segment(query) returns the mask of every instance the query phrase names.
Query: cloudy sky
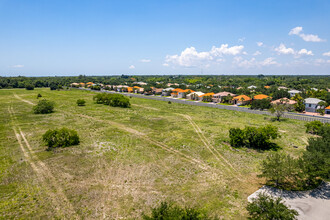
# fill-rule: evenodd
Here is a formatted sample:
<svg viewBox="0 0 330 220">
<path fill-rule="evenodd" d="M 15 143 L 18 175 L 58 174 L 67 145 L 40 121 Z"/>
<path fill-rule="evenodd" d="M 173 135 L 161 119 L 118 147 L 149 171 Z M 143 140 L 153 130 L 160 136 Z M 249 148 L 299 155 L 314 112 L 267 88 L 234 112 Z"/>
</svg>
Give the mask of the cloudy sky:
<svg viewBox="0 0 330 220">
<path fill-rule="evenodd" d="M 0 76 L 31 75 L 41 76 L 50 75 L 70 75 L 85 74 L 89 75 L 122 74 L 284 74 L 330 74 L 330 1 L 305 0 L 266 0 L 216 1 L 206 0 L 148 1 L 106 0 L 63 0 L 49 1 L 0 0 Z"/>
</svg>

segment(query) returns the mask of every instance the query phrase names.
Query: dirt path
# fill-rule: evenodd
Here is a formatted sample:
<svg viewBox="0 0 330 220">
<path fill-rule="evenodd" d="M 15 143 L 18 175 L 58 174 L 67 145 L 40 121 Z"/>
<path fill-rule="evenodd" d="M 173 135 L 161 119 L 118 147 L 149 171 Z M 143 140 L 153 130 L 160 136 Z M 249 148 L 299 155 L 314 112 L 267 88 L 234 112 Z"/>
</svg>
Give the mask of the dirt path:
<svg viewBox="0 0 330 220">
<path fill-rule="evenodd" d="M 14 111 L 12 107 L 8 107 L 8 111 L 10 116 L 14 133 L 25 158 L 28 162 L 37 176 L 38 181 L 43 187 L 46 191 L 47 194 L 50 198 L 54 206 L 55 211 L 61 216 L 70 219 L 80 219 L 74 209 L 72 205 L 64 193 L 63 190 L 50 171 L 45 163 L 38 159 L 38 157 L 34 154 L 30 144 L 29 143 L 20 127 L 16 124 L 16 117 Z"/>
<path fill-rule="evenodd" d="M 16 94 L 14 93 L 15 98 L 16 98 L 22 101 L 31 105 L 35 105 L 35 104 L 29 101 L 22 98 Z"/>
<path fill-rule="evenodd" d="M 233 167 L 231 163 L 227 160 L 210 144 L 197 124 L 193 121 L 191 117 L 187 115 L 179 114 L 188 120 L 192 126 L 193 128 L 200 138 L 200 139 L 204 144 L 206 147 L 217 159 L 218 160 L 222 162 L 224 161 L 226 165 L 227 165 L 233 170 L 238 173 L 238 171 Z"/>
</svg>

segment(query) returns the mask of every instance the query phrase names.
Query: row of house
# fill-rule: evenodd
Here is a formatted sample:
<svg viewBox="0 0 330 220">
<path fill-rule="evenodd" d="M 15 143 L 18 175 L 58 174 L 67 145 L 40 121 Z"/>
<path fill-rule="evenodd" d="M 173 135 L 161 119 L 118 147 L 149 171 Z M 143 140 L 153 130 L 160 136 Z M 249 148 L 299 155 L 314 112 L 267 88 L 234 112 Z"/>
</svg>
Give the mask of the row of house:
<svg viewBox="0 0 330 220">
<path fill-rule="evenodd" d="M 147 94 L 151 94 L 165 96 L 170 96 L 173 98 L 181 98 L 198 101 L 205 101 L 217 103 L 221 103 L 225 100 L 232 104 L 237 105 L 246 105 L 250 104 L 253 100 L 272 99 L 268 96 L 263 94 L 256 95 L 252 98 L 246 95 L 237 95 L 229 92 L 209 93 L 205 93 L 188 89 L 173 88 L 171 87 L 163 89 L 164 88 L 159 88 L 151 87 L 151 91 L 145 92 L 145 88 L 137 86 L 130 87 L 126 85 L 110 85 L 96 84 L 92 82 L 87 83 L 72 83 L 71 86 L 76 87 L 89 87 L 93 86 L 98 85 L 104 88 L 108 87 L 115 91 L 120 92 L 136 93 Z M 320 107 L 319 103 L 324 101 L 316 98 L 307 98 L 304 100 L 305 108 L 305 112 L 316 112 Z M 272 104 L 279 103 L 285 103 L 289 105 L 293 105 L 296 104 L 296 101 L 286 98 L 282 98 L 271 102 Z M 298 90 L 289 90 L 290 97 L 294 97 L 296 95 L 302 92 Z M 325 108 L 325 114 L 330 114 L 330 106 Z M 146 85 L 145 83 L 141 82 L 135 82 L 135 84 Z M 249 89 L 255 89 L 255 86 L 250 86 Z M 287 89 L 286 87 L 280 88 L 278 89 Z"/>
</svg>

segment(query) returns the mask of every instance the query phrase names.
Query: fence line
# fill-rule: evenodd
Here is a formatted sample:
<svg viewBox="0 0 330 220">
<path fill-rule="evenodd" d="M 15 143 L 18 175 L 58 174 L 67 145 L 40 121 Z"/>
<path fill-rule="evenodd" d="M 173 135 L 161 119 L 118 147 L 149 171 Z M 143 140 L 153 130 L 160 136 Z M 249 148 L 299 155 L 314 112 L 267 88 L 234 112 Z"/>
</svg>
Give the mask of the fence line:
<svg viewBox="0 0 330 220">
<path fill-rule="evenodd" d="M 255 114 L 264 115 L 272 115 L 269 111 L 254 110 L 243 107 L 238 107 L 227 105 L 220 105 L 216 104 L 199 102 L 176 99 L 165 97 L 153 96 L 149 96 L 131 93 L 121 93 L 113 91 L 106 90 L 102 90 L 100 91 L 81 88 L 78 89 L 85 90 L 98 92 L 102 92 L 118 94 L 118 93 L 126 96 L 139 98 L 155 100 L 162 101 L 170 101 L 176 103 L 191 105 L 199 106 L 216 108 L 221 109 L 237 111 Z M 292 119 L 306 121 L 320 121 L 323 123 L 330 123 L 330 118 L 327 118 L 319 116 L 313 116 L 303 115 L 296 113 L 285 112 L 283 116 L 281 117 Z"/>
</svg>

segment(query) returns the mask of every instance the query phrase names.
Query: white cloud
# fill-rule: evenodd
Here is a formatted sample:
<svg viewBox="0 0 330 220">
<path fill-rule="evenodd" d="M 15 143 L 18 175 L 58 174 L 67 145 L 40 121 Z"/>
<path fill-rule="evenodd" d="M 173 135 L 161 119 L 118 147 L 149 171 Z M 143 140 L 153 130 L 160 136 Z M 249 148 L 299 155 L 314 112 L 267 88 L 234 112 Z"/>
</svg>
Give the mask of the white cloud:
<svg viewBox="0 0 330 220">
<path fill-rule="evenodd" d="M 330 56 L 330 51 L 328 52 L 326 52 L 321 55 L 325 56 Z"/>
<path fill-rule="evenodd" d="M 257 52 L 253 53 L 253 56 L 257 56 L 262 54 L 261 53 L 260 51 L 255 51 Z"/>
<path fill-rule="evenodd" d="M 309 55 L 313 56 L 314 54 L 313 55 L 312 51 L 309 51 L 305 49 L 302 49 L 296 53 L 299 55 Z"/>
<path fill-rule="evenodd" d="M 276 59 L 272 57 L 268 57 L 270 58 L 267 58 L 259 63 L 261 64 L 259 65 L 266 66 L 278 64 L 275 60 Z"/>
<path fill-rule="evenodd" d="M 167 63 L 163 63 L 162 65 L 167 67 L 168 66 L 170 65 Z"/>
<path fill-rule="evenodd" d="M 151 60 L 149 59 L 143 59 L 141 60 L 140 61 L 140 62 L 147 63 L 151 62 Z"/>
<path fill-rule="evenodd" d="M 13 65 L 12 68 L 23 68 L 24 66 L 25 65 L 18 64 L 17 65 Z"/>
<path fill-rule="evenodd" d="M 290 30 L 289 35 L 297 35 L 303 39 L 304 41 L 311 42 L 320 42 L 325 41 L 325 40 L 318 37 L 318 35 L 308 34 L 306 34 L 302 33 L 303 29 L 304 28 L 297 26 L 299 27 L 296 27 Z"/>
<path fill-rule="evenodd" d="M 135 69 L 135 66 L 134 65 L 130 65 L 129 68 L 130 69 Z"/>
<path fill-rule="evenodd" d="M 279 47 L 275 48 L 274 50 L 278 52 L 278 54 L 295 54 L 295 53 L 294 49 L 290 48 L 286 48 L 286 47 L 282 42 Z"/>
<path fill-rule="evenodd" d="M 282 42 L 279 47 L 275 48 L 274 50 L 278 52 L 278 54 L 291 54 L 295 56 L 296 58 L 302 56 L 300 55 L 304 55 L 313 56 L 314 55 L 312 51 L 310 49 L 309 51 L 306 49 L 302 49 L 298 51 L 296 51 L 292 48 L 287 48 Z"/>
<path fill-rule="evenodd" d="M 207 63 L 225 55 L 236 55 L 241 54 L 244 47 L 243 45 L 228 47 L 228 44 L 223 44 L 218 48 L 214 46 L 213 46 L 210 51 L 203 52 L 199 52 L 193 47 L 187 48 L 183 51 L 182 51 L 180 55 L 167 55 L 165 60 L 166 64 L 172 63 L 172 64 L 186 67 L 201 66 L 207 65 Z"/>
<path fill-rule="evenodd" d="M 259 47 L 263 46 L 263 42 L 257 42 L 257 44 Z"/>
<path fill-rule="evenodd" d="M 298 26 L 299 27 L 296 27 L 290 30 L 289 35 L 299 35 L 303 28 Z"/>
</svg>

